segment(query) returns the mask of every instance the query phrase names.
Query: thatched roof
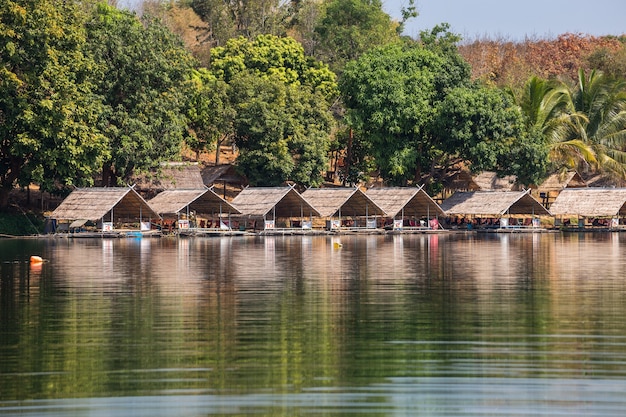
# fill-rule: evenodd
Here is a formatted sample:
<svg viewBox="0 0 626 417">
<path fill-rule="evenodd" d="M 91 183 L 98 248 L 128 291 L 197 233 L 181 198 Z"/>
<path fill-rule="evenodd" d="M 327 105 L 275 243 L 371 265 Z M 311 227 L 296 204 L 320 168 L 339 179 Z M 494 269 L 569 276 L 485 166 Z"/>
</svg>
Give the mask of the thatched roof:
<svg viewBox="0 0 626 417">
<path fill-rule="evenodd" d="M 496 217 L 507 214 L 520 215 L 551 215 L 546 209 L 526 191 L 477 191 L 475 192 L 457 192 L 447 199 L 441 204 L 441 208 L 449 215 L 492 216 Z"/>
<path fill-rule="evenodd" d="M 204 188 L 193 190 L 167 190 L 160 193 L 155 197 L 147 202 L 157 213 L 162 215 L 167 214 L 177 214 L 183 212 L 188 208 L 197 213 L 207 214 L 222 213 L 228 213 L 239 214 L 240 212 L 228 202 L 209 189 Z"/>
<path fill-rule="evenodd" d="M 586 183 L 589 187 L 600 188 L 623 188 L 626 186 L 626 182 L 622 180 L 609 176 L 601 174 L 596 174 L 592 175 L 588 175 L 584 176 Z"/>
<path fill-rule="evenodd" d="M 238 184 L 243 185 L 247 184 L 247 179 L 238 173 L 233 165 L 229 164 L 222 164 L 224 165 L 206 166 L 201 171 L 202 182 L 207 186 L 210 186 L 216 183 Z"/>
<path fill-rule="evenodd" d="M 452 190 L 471 191 L 475 191 L 480 189 L 480 186 L 475 182 L 474 178 L 471 174 L 467 169 L 460 169 L 459 171 L 448 177 L 443 180 L 445 188 Z"/>
<path fill-rule="evenodd" d="M 50 218 L 61 220 L 76 220 L 80 219 L 96 221 L 103 219 L 108 221 L 112 210 L 114 221 L 120 219 L 136 221 L 140 219 L 161 218 L 134 189 L 129 187 L 95 187 L 93 188 L 80 188 L 75 190 L 51 213 Z"/>
<path fill-rule="evenodd" d="M 238 209 L 242 215 L 252 217 L 263 217 L 275 211 L 276 217 L 298 217 L 302 215 L 307 216 L 311 215 L 320 216 L 319 212 L 292 187 L 289 186 L 285 187 L 248 187 L 241 191 L 232 201 L 232 205 Z"/>
<path fill-rule="evenodd" d="M 593 188 L 578 188 L 566 189 L 561 192 L 552 205 L 550 210 L 554 215 L 563 216 L 569 215 L 573 216 L 592 217 L 610 217 L 620 215 L 626 215 L 626 189 L 622 188 Z"/>
<path fill-rule="evenodd" d="M 200 189 L 205 187 L 201 175 L 200 167 L 197 163 L 179 162 L 168 162 L 161 165 L 159 169 L 147 174 L 134 177 L 135 188 L 138 192 L 153 193 L 157 193 L 164 190 L 177 189 Z"/>
<path fill-rule="evenodd" d="M 402 214 L 403 210 L 405 216 L 413 216 L 418 217 L 444 215 L 445 213 L 441 208 L 422 188 L 412 187 L 388 187 L 386 188 L 374 188 L 367 190 L 366 195 L 369 197 L 391 217 L 395 217 Z"/>
<path fill-rule="evenodd" d="M 332 217 L 337 215 L 359 217 L 370 215 L 385 215 L 385 211 L 378 206 L 371 198 L 358 188 L 309 188 L 301 195 L 317 209 L 322 217 Z"/>
<path fill-rule="evenodd" d="M 484 191 L 489 190 L 496 190 L 501 191 L 510 190 L 514 190 L 516 186 L 517 179 L 515 176 L 511 176 L 499 177 L 495 172 L 485 171 L 473 177 L 474 183 L 477 184 L 480 189 Z"/>
<path fill-rule="evenodd" d="M 560 191 L 566 188 L 574 188 L 587 187 L 587 184 L 577 171 L 569 171 L 564 174 L 559 173 L 555 173 L 549 176 L 544 182 L 537 186 L 537 190 L 541 192 L 556 191 Z"/>
</svg>

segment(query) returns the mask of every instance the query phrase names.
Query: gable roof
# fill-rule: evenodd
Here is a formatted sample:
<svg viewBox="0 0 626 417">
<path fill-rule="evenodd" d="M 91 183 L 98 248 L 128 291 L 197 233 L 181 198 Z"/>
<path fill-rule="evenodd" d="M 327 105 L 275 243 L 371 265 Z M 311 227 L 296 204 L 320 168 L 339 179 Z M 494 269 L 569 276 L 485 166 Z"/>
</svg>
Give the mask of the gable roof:
<svg viewBox="0 0 626 417">
<path fill-rule="evenodd" d="M 285 187 L 248 187 L 241 191 L 232 201 L 232 205 L 238 209 L 242 215 L 253 217 L 263 217 L 270 213 L 275 211 L 276 217 L 298 217 L 302 215 L 311 215 L 320 216 L 319 212 L 292 187 L 289 186 Z"/>
<path fill-rule="evenodd" d="M 202 182 L 207 186 L 212 185 L 217 182 L 224 182 L 230 184 L 247 184 L 247 180 L 245 177 L 238 173 L 234 166 L 230 164 L 222 164 L 224 165 L 206 166 L 201 171 Z"/>
<path fill-rule="evenodd" d="M 565 189 L 560 193 L 551 206 L 550 211 L 555 215 L 576 215 L 586 217 L 605 217 L 621 215 L 626 215 L 626 189 L 622 188 L 590 188 L 577 188 Z"/>
<path fill-rule="evenodd" d="M 446 189 L 452 190 L 471 191 L 479 190 L 480 186 L 475 182 L 474 178 L 470 172 L 466 169 L 460 169 L 457 171 L 443 179 L 443 183 Z"/>
<path fill-rule="evenodd" d="M 374 188 L 367 190 L 366 194 L 387 213 L 388 216 L 395 217 L 404 211 L 404 215 L 419 217 L 432 215 L 436 216 L 445 214 L 441 208 L 423 189 L 423 187 L 386 187 L 382 188 Z"/>
<path fill-rule="evenodd" d="M 546 209 L 526 191 L 477 191 L 473 192 L 457 192 L 447 199 L 441 204 L 441 208 L 449 215 L 501 216 L 506 214 L 529 215 L 551 215 Z"/>
<path fill-rule="evenodd" d="M 508 190 L 513 190 L 516 186 L 517 177 L 511 176 L 500 177 L 494 172 L 489 171 L 485 171 L 473 177 L 474 183 L 482 190 L 501 190 L 499 191 Z"/>
<path fill-rule="evenodd" d="M 566 188 L 574 188 L 587 187 L 587 184 L 577 171 L 569 171 L 564 174 L 559 173 L 555 173 L 551 175 L 537 187 L 537 191 L 560 191 Z"/>
<path fill-rule="evenodd" d="M 113 211 L 113 217 L 116 218 L 132 219 L 136 220 L 142 218 L 161 218 L 136 191 L 130 187 L 94 187 L 92 188 L 79 188 L 73 191 L 51 214 L 50 217 L 59 220 L 76 220 L 80 219 L 96 221 L 101 219 L 108 215 Z"/>
<path fill-rule="evenodd" d="M 377 205 L 371 198 L 358 188 L 345 188 L 309 188 L 301 195 L 314 206 L 320 213 L 321 217 L 331 217 L 340 214 L 343 216 L 348 216 L 385 215 L 384 210 Z"/>
<path fill-rule="evenodd" d="M 141 192 L 146 191 L 160 191 L 172 189 L 200 189 L 205 187 L 201 175 L 200 167 L 197 163 L 181 162 L 168 162 L 161 165 L 158 171 L 154 171 L 148 174 L 139 175 L 134 178 L 136 190 Z"/>
<path fill-rule="evenodd" d="M 209 214 L 227 212 L 237 214 L 241 213 L 237 209 L 210 189 L 202 188 L 204 189 L 180 190 L 166 190 L 160 193 L 148 202 L 155 212 L 162 214 L 176 214 L 181 212 L 188 207 L 197 213 Z"/>
</svg>

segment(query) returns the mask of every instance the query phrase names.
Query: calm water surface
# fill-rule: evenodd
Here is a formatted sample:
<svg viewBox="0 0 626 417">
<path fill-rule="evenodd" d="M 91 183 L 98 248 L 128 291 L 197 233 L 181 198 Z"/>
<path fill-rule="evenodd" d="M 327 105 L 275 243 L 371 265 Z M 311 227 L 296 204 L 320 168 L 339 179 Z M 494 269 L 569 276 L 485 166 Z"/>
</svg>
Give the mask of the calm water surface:
<svg viewBox="0 0 626 417">
<path fill-rule="evenodd" d="M 306 415 L 347 416 L 536 416 L 549 415 L 624 416 L 626 405 L 626 234 L 608 234 L 346 236 L 95 240 L 84 239 L 0 240 L 0 415 L 37 416 L 302 416 Z M 40 255 L 47 260 L 39 269 L 28 265 L 29 255 Z"/>
</svg>

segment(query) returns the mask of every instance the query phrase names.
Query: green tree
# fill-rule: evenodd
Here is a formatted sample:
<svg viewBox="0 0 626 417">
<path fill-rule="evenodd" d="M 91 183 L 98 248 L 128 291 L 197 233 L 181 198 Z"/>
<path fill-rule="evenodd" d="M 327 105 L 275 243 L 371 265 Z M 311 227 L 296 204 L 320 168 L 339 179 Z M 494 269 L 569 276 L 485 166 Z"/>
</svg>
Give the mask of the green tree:
<svg viewBox="0 0 626 417">
<path fill-rule="evenodd" d="M 352 145 L 361 150 L 369 149 L 382 179 L 393 184 L 405 184 L 410 181 L 417 182 L 434 176 L 437 169 L 435 162 L 444 160 L 442 151 L 433 145 L 432 127 L 436 116 L 437 106 L 451 89 L 470 84 L 470 67 L 460 56 L 455 45 L 461 38 L 449 32 L 447 24 L 434 27 L 430 32 L 422 32 L 419 42 L 406 40 L 378 48 L 364 54 L 357 60 L 347 64 L 340 83 L 343 101 L 347 109 L 345 121 L 354 131 Z M 349 148 L 346 152 L 347 158 L 347 170 L 354 174 L 352 158 L 358 154 Z M 359 165 L 367 167 L 366 159 L 361 156 Z M 361 140 L 366 140 L 367 144 L 357 144 Z"/>
<path fill-rule="evenodd" d="M 622 180 L 626 179 L 626 81 L 612 78 L 592 70 L 588 76 L 580 69 L 577 89 L 572 92 L 572 101 L 575 113 L 575 120 L 578 125 L 578 136 L 571 138 L 582 140 L 592 148 L 596 156 L 598 170 L 608 175 Z"/>
<path fill-rule="evenodd" d="M 7 208 L 9 191 L 17 184 L 26 185 L 35 181 L 48 191 L 57 185 L 89 185 L 96 169 L 107 155 L 106 139 L 97 128 L 102 109 L 99 99 L 94 93 L 92 77 L 97 65 L 85 54 L 85 32 L 83 28 L 85 17 L 75 3 L 58 0 L 44 0 L 20 1 L 6 0 L 0 4 L 0 208 Z"/>
<path fill-rule="evenodd" d="M 622 35 L 619 39 L 621 42 L 621 48 L 615 51 L 607 48 L 596 49 L 587 59 L 588 63 L 588 68 L 594 68 L 607 76 L 614 78 L 624 78 L 626 75 L 626 36 Z"/>
<path fill-rule="evenodd" d="M 271 35 L 261 35 L 250 42 L 242 37 L 230 40 L 224 47 L 214 47 L 210 71 L 215 77 L 229 85 L 229 100 L 235 110 L 233 121 L 235 140 L 240 152 L 237 162 L 238 166 L 254 185 L 273 185 L 291 180 L 303 185 L 318 185 L 322 179 L 321 174 L 325 168 L 331 128 L 330 106 L 337 93 L 335 75 L 323 64 L 305 56 L 302 46 L 291 38 L 281 38 Z"/>
<path fill-rule="evenodd" d="M 241 36 L 247 39 L 252 39 L 262 34 L 270 34 L 282 36 L 286 33 L 289 8 L 278 0 L 248 0 L 244 1 L 226 0 L 191 0 L 191 7 L 208 25 L 206 37 L 209 46 L 224 46 L 229 39 Z"/>
<path fill-rule="evenodd" d="M 87 25 L 90 51 L 100 66 L 99 82 L 96 88 L 106 107 L 100 127 L 109 139 L 110 157 L 105 161 L 103 171 L 103 184 L 116 185 L 136 171 L 146 170 L 158 166 L 159 162 L 177 157 L 186 131 L 187 120 L 185 116 L 186 92 L 193 64 L 193 60 L 180 41 L 160 23 L 146 16 L 142 22 L 133 14 L 98 3 L 93 19 Z"/>
<path fill-rule="evenodd" d="M 239 73 L 248 71 L 263 77 L 276 76 L 285 84 L 310 86 L 321 93 L 327 101 L 334 99 L 338 93 L 335 74 L 324 64 L 309 57 L 305 56 L 303 47 L 295 39 L 288 37 L 279 37 L 272 35 L 260 35 L 251 41 L 241 37 L 229 40 L 225 46 L 213 48 L 210 70 L 217 78 L 229 83 Z"/>
<path fill-rule="evenodd" d="M 279 76 L 262 77 L 256 74 L 241 73 L 232 81 L 233 99 L 237 113 L 235 120 L 235 141 L 241 151 L 236 164 L 253 185 L 278 185 L 290 179 L 303 186 L 319 186 L 323 180 L 322 173 L 325 169 L 332 119 L 327 107 L 320 104 L 325 102 L 324 98 L 309 87 L 285 84 Z"/>
<path fill-rule="evenodd" d="M 231 104 L 229 95 L 230 87 L 223 80 L 219 80 L 204 67 L 193 72 L 187 115 L 189 120 L 190 135 L 187 139 L 187 143 L 196 153 L 198 160 L 200 152 L 216 149 L 216 165 L 220 163 L 220 146 L 234 138 L 234 128 L 233 124 L 236 112 Z"/>
<path fill-rule="evenodd" d="M 347 62 L 354 60 L 370 49 L 397 41 L 399 37 L 400 24 L 392 20 L 390 16 L 382 10 L 382 2 L 378 0 L 327 0 L 323 7 L 323 14 L 315 29 L 319 41 L 315 55 L 319 59 L 328 63 L 335 72 L 340 73 Z"/>
<path fill-rule="evenodd" d="M 547 80 L 532 76 L 528 81 L 519 95 L 512 94 L 520 108 L 525 119 L 526 133 L 540 135 L 549 148 L 549 159 L 553 170 L 569 169 L 577 167 L 581 162 L 591 165 L 596 165 L 596 156 L 594 150 L 578 135 L 580 123 L 584 117 L 575 111 L 570 90 L 565 83 L 555 79 Z"/>
<path fill-rule="evenodd" d="M 445 153 L 454 156 L 468 165 L 473 172 L 492 170 L 504 175 L 509 174 L 516 175 L 521 183 L 527 185 L 537 183 L 546 173 L 548 162 L 548 146 L 541 132 L 536 130 L 526 131 L 523 115 L 508 94 L 498 89 L 482 87 L 463 87 L 451 90 L 442 103 L 438 112 L 436 124 L 436 132 L 439 139 L 438 147 Z"/>
<path fill-rule="evenodd" d="M 425 170 L 429 171 L 437 151 L 432 145 L 431 128 L 436 117 L 437 105 L 449 89 L 469 82 L 469 72 L 465 70 L 466 64 L 460 69 L 450 65 L 451 60 L 436 48 L 428 48 L 421 44 L 412 42 L 399 42 L 376 49 L 364 54 L 357 60 L 347 64 L 340 83 L 343 101 L 347 109 L 346 122 L 355 130 L 355 137 L 369 141 L 369 148 L 384 181 L 395 184 L 405 184 L 409 181 L 420 181 Z M 467 73 L 467 79 L 452 75 Z M 443 85 L 441 79 L 449 80 L 452 84 Z"/>
<path fill-rule="evenodd" d="M 436 54 L 443 62 L 442 66 L 443 70 L 439 71 L 435 80 L 436 98 L 437 102 L 443 100 L 449 90 L 458 86 L 468 86 L 471 75 L 471 67 L 459 52 L 457 46 L 461 39 L 459 35 L 450 32 L 449 24 L 445 23 L 437 25 L 429 31 L 424 31 L 420 32 L 420 43 L 422 47 Z"/>
</svg>

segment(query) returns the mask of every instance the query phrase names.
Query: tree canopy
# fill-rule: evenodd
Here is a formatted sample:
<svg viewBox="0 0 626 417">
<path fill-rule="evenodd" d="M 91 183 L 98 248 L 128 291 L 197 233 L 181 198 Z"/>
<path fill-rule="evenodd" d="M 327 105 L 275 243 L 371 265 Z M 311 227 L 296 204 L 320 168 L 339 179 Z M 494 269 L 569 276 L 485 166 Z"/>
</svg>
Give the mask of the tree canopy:
<svg viewBox="0 0 626 417">
<path fill-rule="evenodd" d="M 156 167 L 162 161 L 178 157 L 187 126 L 185 114 L 187 90 L 194 60 L 176 37 L 157 21 L 146 17 L 141 22 L 131 13 L 99 4 L 92 19 L 87 26 L 90 52 L 99 65 L 96 89 L 105 107 L 99 126 L 108 139 L 110 151 L 104 163 L 103 182 L 108 185 L 118 185 L 119 181 L 127 178 L 134 172 Z"/>
<path fill-rule="evenodd" d="M 86 51 L 87 40 L 84 24 L 86 17 L 74 3 L 58 0 L 36 0 L 25 2 L 6 0 L 0 6 L 0 209 L 8 205 L 8 194 L 15 184 L 27 185 L 32 182 L 40 184 L 43 189 L 50 189 L 57 185 L 88 185 L 103 160 L 108 157 L 108 140 L 96 127 L 104 110 L 94 87 L 92 75 L 98 66 Z"/>
<path fill-rule="evenodd" d="M 432 164 L 437 152 L 433 143 L 433 124 L 437 116 L 438 105 L 450 89 L 469 84 L 469 69 L 462 59 L 458 59 L 456 50 L 448 44 L 450 40 L 437 29 L 423 36 L 428 40 L 424 43 L 404 41 L 377 48 L 363 55 L 357 60 L 348 63 L 340 81 L 342 97 L 347 109 L 346 122 L 353 128 L 358 139 L 367 141 L 373 157 L 383 179 L 393 184 L 405 184 L 409 181 L 419 181 Z"/>
<path fill-rule="evenodd" d="M 323 3 L 321 16 L 314 30 L 319 40 L 315 56 L 330 64 L 334 71 L 340 72 L 346 63 L 357 58 L 365 52 L 373 48 L 397 41 L 399 36 L 398 32 L 400 24 L 392 20 L 390 16 L 382 10 L 382 2 L 378 0 L 330 0 Z"/>
<path fill-rule="evenodd" d="M 535 184 L 545 176 L 548 164 L 548 146 L 539 130 L 525 130 L 523 115 L 519 108 L 505 92 L 499 89 L 484 87 L 461 87 L 450 91 L 441 104 L 436 123 L 440 149 L 445 153 L 458 156 L 474 172 L 495 171 L 503 175 L 515 175 L 523 185 Z"/>
<path fill-rule="evenodd" d="M 402 184 L 423 182 L 438 183 L 442 180 L 440 172 L 461 163 L 473 171 L 494 170 L 502 174 L 515 174 L 526 184 L 532 183 L 545 174 L 547 167 L 547 144 L 536 132 L 526 132 L 521 111 L 504 91 L 470 83 L 469 68 L 456 49 L 457 37 L 447 31 L 446 25 L 422 34 L 422 43 L 397 43 L 373 50 L 346 65 L 340 84 L 347 111 L 346 119 L 357 135 L 366 142 L 382 179 L 389 183 Z M 511 153 L 526 157 L 523 162 L 513 163 Z"/>
<path fill-rule="evenodd" d="M 334 73 L 321 63 L 305 56 L 303 47 L 291 38 L 282 38 L 271 35 L 262 35 L 251 41 L 242 37 L 230 40 L 224 48 L 214 48 L 210 71 L 216 78 L 228 84 L 229 100 L 234 109 L 233 125 L 235 142 L 239 148 L 238 167 L 254 185 L 276 185 L 288 180 L 307 186 L 320 184 L 325 167 L 332 123 L 330 108 L 333 99 L 338 94 Z"/>
<path fill-rule="evenodd" d="M 412 0 L 397 22 L 383 11 L 381 0 L 256 0 L 245 2 L 214 0 L 180 1 L 143 8 L 168 18 L 189 48 L 161 21 L 88 0 L 5 0 L 0 3 L 0 208 L 6 207 L 8 192 L 17 185 L 38 184 L 45 190 L 92 184 L 99 174 L 104 185 L 122 185 L 136 172 L 151 169 L 163 161 L 180 158 L 183 143 L 199 154 L 233 142 L 240 149 L 236 163 L 255 185 L 272 185 L 291 180 L 303 186 L 319 185 L 331 159 L 342 169 L 341 178 L 352 183 L 377 175 L 389 184 L 423 183 L 436 192 L 446 174 L 460 167 L 516 175 L 523 185 L 539 182 L 550 170 L 574 168 L 626 181 L 626 87 L 621 69 L 626 48 L 624 38 L 563 35 L 552 41 L 527 41 L 522 44 L 479 42 L 465 43 L 443 23 L 411 40 L 400 35 L 404 20 L 417 16 Z"/>
</svg>

